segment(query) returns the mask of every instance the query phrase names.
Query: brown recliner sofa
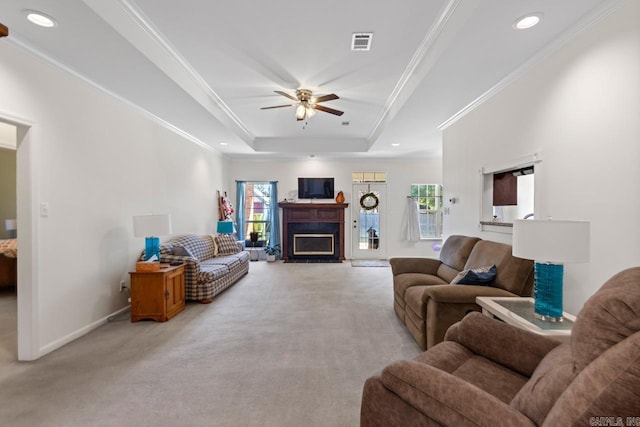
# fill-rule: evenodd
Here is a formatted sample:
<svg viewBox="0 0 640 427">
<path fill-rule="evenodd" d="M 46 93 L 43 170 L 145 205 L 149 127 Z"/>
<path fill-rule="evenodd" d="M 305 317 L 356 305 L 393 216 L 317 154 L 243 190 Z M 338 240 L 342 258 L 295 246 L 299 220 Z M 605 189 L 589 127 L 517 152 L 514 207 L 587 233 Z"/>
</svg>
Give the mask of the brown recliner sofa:
<svg viewBox="0 0 640 427">
<path fill-rule="evenodd" d="M 620 272 L 612 277 L 586 303 L 577 316 L 569 343 L 561 344 L 551 339 L 506 324 L 478 313 L 471 314 L 450 328 L 444 341 L 410 361 L 400 361 L 387 366 L 380 375 L 369 378 L 364 385 L 361 410 L 361 427 L 387 426 L 549 426 L 638 425 L 640 410 L 640 266 Z"/>
<path fill-rule="evenodd" d="M 481 307 L 475 303 L 477 296 L 514 297 L 532 295 L 534 270 L 533 261 L 512 257 L 512 247 L 506 244 L 465 236 L 454 235 L 449 237 L 443 245 L 439 259 L 423 258 L 390 258 L 393 276 L 394 296 L 394 309 L 398 317 L 407 328 L 421 348 L 425 350 L 442 341 L 448 328 L 471 311 L 481 311 Z M 497 274 L 490 286 L 468 285 L 451 285 L 452 280 L 463 270 L 487 266 L 496 265 Z"/>
</svg>

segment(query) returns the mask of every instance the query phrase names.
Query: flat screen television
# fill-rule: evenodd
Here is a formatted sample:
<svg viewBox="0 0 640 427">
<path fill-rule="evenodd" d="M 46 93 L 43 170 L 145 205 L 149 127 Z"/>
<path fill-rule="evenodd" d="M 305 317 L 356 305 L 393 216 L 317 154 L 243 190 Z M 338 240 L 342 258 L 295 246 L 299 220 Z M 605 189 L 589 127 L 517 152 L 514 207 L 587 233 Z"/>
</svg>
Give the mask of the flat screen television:
<svg viewBox="0 0 640 427">
<path fill-rule="evenodd" d="M 334 178 L 302 178 L 298 177 L 298 199 L 334 199 Z"/>
</svg>

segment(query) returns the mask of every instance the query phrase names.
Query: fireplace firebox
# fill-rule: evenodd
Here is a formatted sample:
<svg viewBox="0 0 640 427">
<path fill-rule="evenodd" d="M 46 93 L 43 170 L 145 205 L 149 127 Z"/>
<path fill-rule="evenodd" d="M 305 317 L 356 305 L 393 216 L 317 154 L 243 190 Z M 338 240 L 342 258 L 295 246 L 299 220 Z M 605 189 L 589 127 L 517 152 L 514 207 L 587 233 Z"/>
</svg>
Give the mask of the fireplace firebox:
<svg viewBox="0 0 640 427">
<path fill-rule="evenodd" d="M 293 235 L 293 255 L 334 255 L 334 234 L 314 234 L 298 233 Z"/>
</svg>

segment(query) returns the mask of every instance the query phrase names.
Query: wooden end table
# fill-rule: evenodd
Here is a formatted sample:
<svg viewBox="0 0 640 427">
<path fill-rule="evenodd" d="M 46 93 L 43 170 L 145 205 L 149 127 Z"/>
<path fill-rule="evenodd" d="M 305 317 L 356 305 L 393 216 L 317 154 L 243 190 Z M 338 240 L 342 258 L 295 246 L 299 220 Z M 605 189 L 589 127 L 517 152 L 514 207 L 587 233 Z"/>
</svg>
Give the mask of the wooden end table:
<svg viewBox="0 0 640 427">
<path fill-rule="evenodd" d="M 131 322 L 136 322 L 143 319 L 151 319 L 161 323 L 170 319 L 185 309 L 185 288 L 184 265 L 174 266 L 167 264 L 162 264 L 159 270 L 150 272 L 138 271 L 130 272 L 131 310 Z"/>
<path fill-rule="evenodd" d="M 571 330 L 576 319 L 573 315 L 563 312 L 563 322 L 551 322 L 540 320 L 534 316 L 534 299 L 523 297 L 476 297 L 476 303 L 482 307 L 482 311 L 485 315 L 499 319 L 510 325 L 563 342 L 568 342 L 571 334 Z"/>
</svg>

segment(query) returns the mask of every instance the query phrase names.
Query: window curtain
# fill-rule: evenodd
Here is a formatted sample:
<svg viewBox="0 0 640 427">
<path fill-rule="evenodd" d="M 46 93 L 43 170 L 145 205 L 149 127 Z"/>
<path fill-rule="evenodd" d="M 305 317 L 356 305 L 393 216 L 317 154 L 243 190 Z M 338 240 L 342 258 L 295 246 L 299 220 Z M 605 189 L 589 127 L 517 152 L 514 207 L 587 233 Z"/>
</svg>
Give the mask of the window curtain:
<svg viewBox="0 0 640 427">
<path fill-rule="evenodd" d="M 406 240 L 411 241 L 419 241 L 420 239 L 419 211 L 418 201 L 415 197 L 410 197 L 406 199 L 408 202 L 406 220 L 407 218 Z"/>
<path fill-rule="evenodd" d="M 237 239 L 244 243 L 245 239 L 244 233 L 245 227 L 245 199 L 246 181 L 236 181 L 236 205 Z"/>
<path fill-rule="evenodd" d="M 271 225 L 270 229 L 269 238 L 270 246 L 281 245 L 281 240 L 279 220 L 279 211 L 277 189 L 277 181 L 273 181 L 269 183 L 271 187 L 270 190 L 270 205 L 269 214 Z"/>
</svg>

